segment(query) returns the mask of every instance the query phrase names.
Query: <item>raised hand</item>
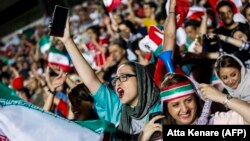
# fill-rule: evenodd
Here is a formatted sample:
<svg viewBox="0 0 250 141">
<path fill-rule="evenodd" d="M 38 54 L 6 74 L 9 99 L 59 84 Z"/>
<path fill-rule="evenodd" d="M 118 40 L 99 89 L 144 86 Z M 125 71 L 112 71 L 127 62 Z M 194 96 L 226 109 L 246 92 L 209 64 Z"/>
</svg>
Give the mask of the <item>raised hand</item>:
<svg viewBox="0 0 250 141">
<path fill-rule="evenodd" d="M 154 123 L 158 120 L 164 118 L 164 116 L 163 115 L 160 115 L 153 117 L 144 127 L 142 132 L 139 138 L 139 141 L 148 141 L 150 139 L 154 132 L 158 131 L 162 132 L 162 125 L 158 123 Z"/>
<path fill-rule="evenodd" d="M 169 9 L 170 12 L 175 12 L 176 0 L 170 0 L 170 4 Z"/>
<path fill-rule="evenodd" d="M 55 89 L 61 86 L 65 83 L 67 76 L 67 74 L 63 72 L 63 71 L 61 68 L 57 76 L 51 79 L 51 87 Z"/>
<path fill-rule="evenodd" d="M 70 34 L 69 22 L 69 18 L 68 16 L 66 23 L 66 25 L 64 31 L 64 36 L 62 37 L 57 37 L 57 39 L 61 40 L 64 44 L 69 40 L 71 39 Z"/>
<path fill-rule="evenodd" d="M 61 73 L 59 72 L 63 70 L 57 65 L 50 65 L 50 68 L 57 74 Z"/>
<path fill-rule="evenodd" d="M 223 102 L 225 98 L 225 94 L 222 93 L 218 90 L 212 86 L 202 83 L 204 84 L 200 84 L 199 86 L 200 92 L 201 90 L 202 95 L 204 98 L 205 99 L 209 99 L 215 102 L 223 103 Z"/>
<path fill-rule="evenodd" d="M 46 82 L 42 79 L 40 75 L 37 71 L 37 66 L 34 64 L 32 64 L 31 69 L 31 71 L 33 75 L 39 82 L 41 86 L 45 86 L 46 84 Z"/>
</svg>

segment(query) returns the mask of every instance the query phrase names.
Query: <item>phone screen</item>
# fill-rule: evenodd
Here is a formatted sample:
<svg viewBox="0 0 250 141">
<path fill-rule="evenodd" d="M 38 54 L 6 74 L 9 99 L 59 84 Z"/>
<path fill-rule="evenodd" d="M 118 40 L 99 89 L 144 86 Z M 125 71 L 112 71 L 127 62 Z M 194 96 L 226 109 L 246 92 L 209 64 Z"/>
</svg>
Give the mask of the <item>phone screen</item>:
<svg viewBox="0 0 250 141">
<path fill-rule="evenodd" d="M 49 35 L 54 36 L 56 36 L 63 37 L 64 33 L 64 31 L 68 15 L 69 10 L 68 8 L 57 5 L 56 5 L 54 9 L 52 20 L 51 27 L 50 26 L 50 31 Z"/>
</svg>

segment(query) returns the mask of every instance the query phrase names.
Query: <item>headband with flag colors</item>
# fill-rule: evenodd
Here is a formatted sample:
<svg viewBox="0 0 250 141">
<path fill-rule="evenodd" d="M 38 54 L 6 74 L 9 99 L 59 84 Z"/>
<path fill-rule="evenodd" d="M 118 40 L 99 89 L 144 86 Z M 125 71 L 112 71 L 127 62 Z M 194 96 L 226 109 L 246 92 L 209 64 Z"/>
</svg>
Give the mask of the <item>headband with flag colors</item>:
<svg viewBox="0 0 250 141">
<path fill-rule="evenodd" d="M 191 82 L 187 81 L 183 82 L 181 82 L 174 84 L 170 86 L 163 87 L 161 90 L 160 94 L 162 103 L 166 101 L 167 102 L 181 97 L 189 95 L 194 93 L 195 91 L 193 87 Z"/>
<path fill-rule="evenodd" d="M 164 102 L 165 102 L 178 98 L 189 95 L 194 93 L 197 94 L 202 100 L 202 95 L 199 89 L 198 88 L 199 84 L 194 80 L 187 77 L 190 81 L 186 81 L 178 83 L 168 86 L 162 88 L 160 93 L 161 99 L 162 110 L 165 111 Z M 197 121 L 193 124 L 196 125 L 206 125 L 208 122 L 208 118 L 210 114 L 210 109 L 212 102 L 211 100 L 205 100 L 203 99 L 205 102 L 203 106 L 201 114 Z"/>
</svg>

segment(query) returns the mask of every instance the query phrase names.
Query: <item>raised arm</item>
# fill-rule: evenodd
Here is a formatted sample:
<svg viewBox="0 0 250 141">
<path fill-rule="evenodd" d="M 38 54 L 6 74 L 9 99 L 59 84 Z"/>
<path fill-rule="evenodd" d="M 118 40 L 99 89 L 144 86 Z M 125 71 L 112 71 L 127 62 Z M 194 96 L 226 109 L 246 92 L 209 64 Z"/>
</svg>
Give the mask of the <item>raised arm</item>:
<svg viewBox="0 0 250 141">
<path fill-rule="evenodd" d="M 232 37 L 227 36 L 220 34 L 218 34 L 219 39 L 225 42 L 233 45 L 237 47 L 241 48 L 242 46 L 245 42 L 234 38 Z"/>
<path fill-rule="evenodd" d="M 139 23 L 141 26 L 143 23 L 142 19 L 139 18 L 135 16 L 135 14 L 133 10 L 132 1 L 133 0 L 128 0 L 127 3 L 128 8 L 130 15 L 128 16 L 130 16 L 129 20 L 133 21 L 131 22 Z"/>
<path fill-rule="evenodd" d="M 70 56 L 77 71 L 82 80 L 86 86 L 87 86 L 91 93 L 95 93 L 98 89 L 101 83 L 99 79 L 97 77 L 95 73 L 87 62 L 84 58 L 81 53 L 78 49 L 76 45 L 70 35 L 69 22 L 69 20 L 68 19 L 64 32 L 64 37 L 60 38 L 59 38 L 64 44 Z"/>
<path fill-rule="evenodd" d="M 172 73 L 174 72 L 174 68 L 172 62 L 172 56 L 175 45 L 176 27 L 176 17 L 175 12 L 176 0 L 170 0 L 169 10 L 169 14 L 166 20 L 165 19 L 164 30 L 164 35 L 163 46 L 162 53 L 158 56 L 164 63 L 168 73 Z"/>
<path fill-rule="evenodd" d="M 198 36 L 202 36 L 201 37 L 207 33 L 207 26 L 208 16 L 206 12 L 205 12 L 201 22 L 199 33 L 200 35 Z"/>
<path fill-rule="evenodd" d="M 169 14 L 166 20 L 165 19 L 164 30 L 164 38 L 163 51 L 174 50 L 175 44 L 176 27 L 176 14 L 175 12 L 176 0 L 170 0 L 169 13 Z"/>
<path fill-rule="evenodd" d="M 222 93 L 215 88 L 207 84 L 200 84 L 199 88 L 201 91 L 205 99 L 209 99 L 215 102 L 223 104 L 232 110 L 236 112 L 244 118 L 245 124 L 250 124 L 250 112 L 247 111 L 250 111 L 250 103 L 247 103 L 247 102 L 237 98 L 233 98 L 229 100 L 227 100 L 227 95 L 223 93 Z"/>
</svg>

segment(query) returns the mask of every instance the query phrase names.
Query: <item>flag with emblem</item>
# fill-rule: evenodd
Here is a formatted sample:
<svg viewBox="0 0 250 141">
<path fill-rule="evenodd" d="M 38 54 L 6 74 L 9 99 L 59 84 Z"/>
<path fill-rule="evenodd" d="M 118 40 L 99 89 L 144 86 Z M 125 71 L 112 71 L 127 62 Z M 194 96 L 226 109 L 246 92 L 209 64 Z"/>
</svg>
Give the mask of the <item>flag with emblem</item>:
<svg viewBox="0 0 250 141">
<path fill-rule="evenodd" d="M 73 64 L 71 59 L 67 51 L 65 50 L 60 50 L 53 46 L 50 49 L 50 51 L 48 57 L 48 61 L 49 65 L 56 65 L 60 67 L 63 71 L 68 72 L 72 70 L 73 68 Z"/>
</svg>

